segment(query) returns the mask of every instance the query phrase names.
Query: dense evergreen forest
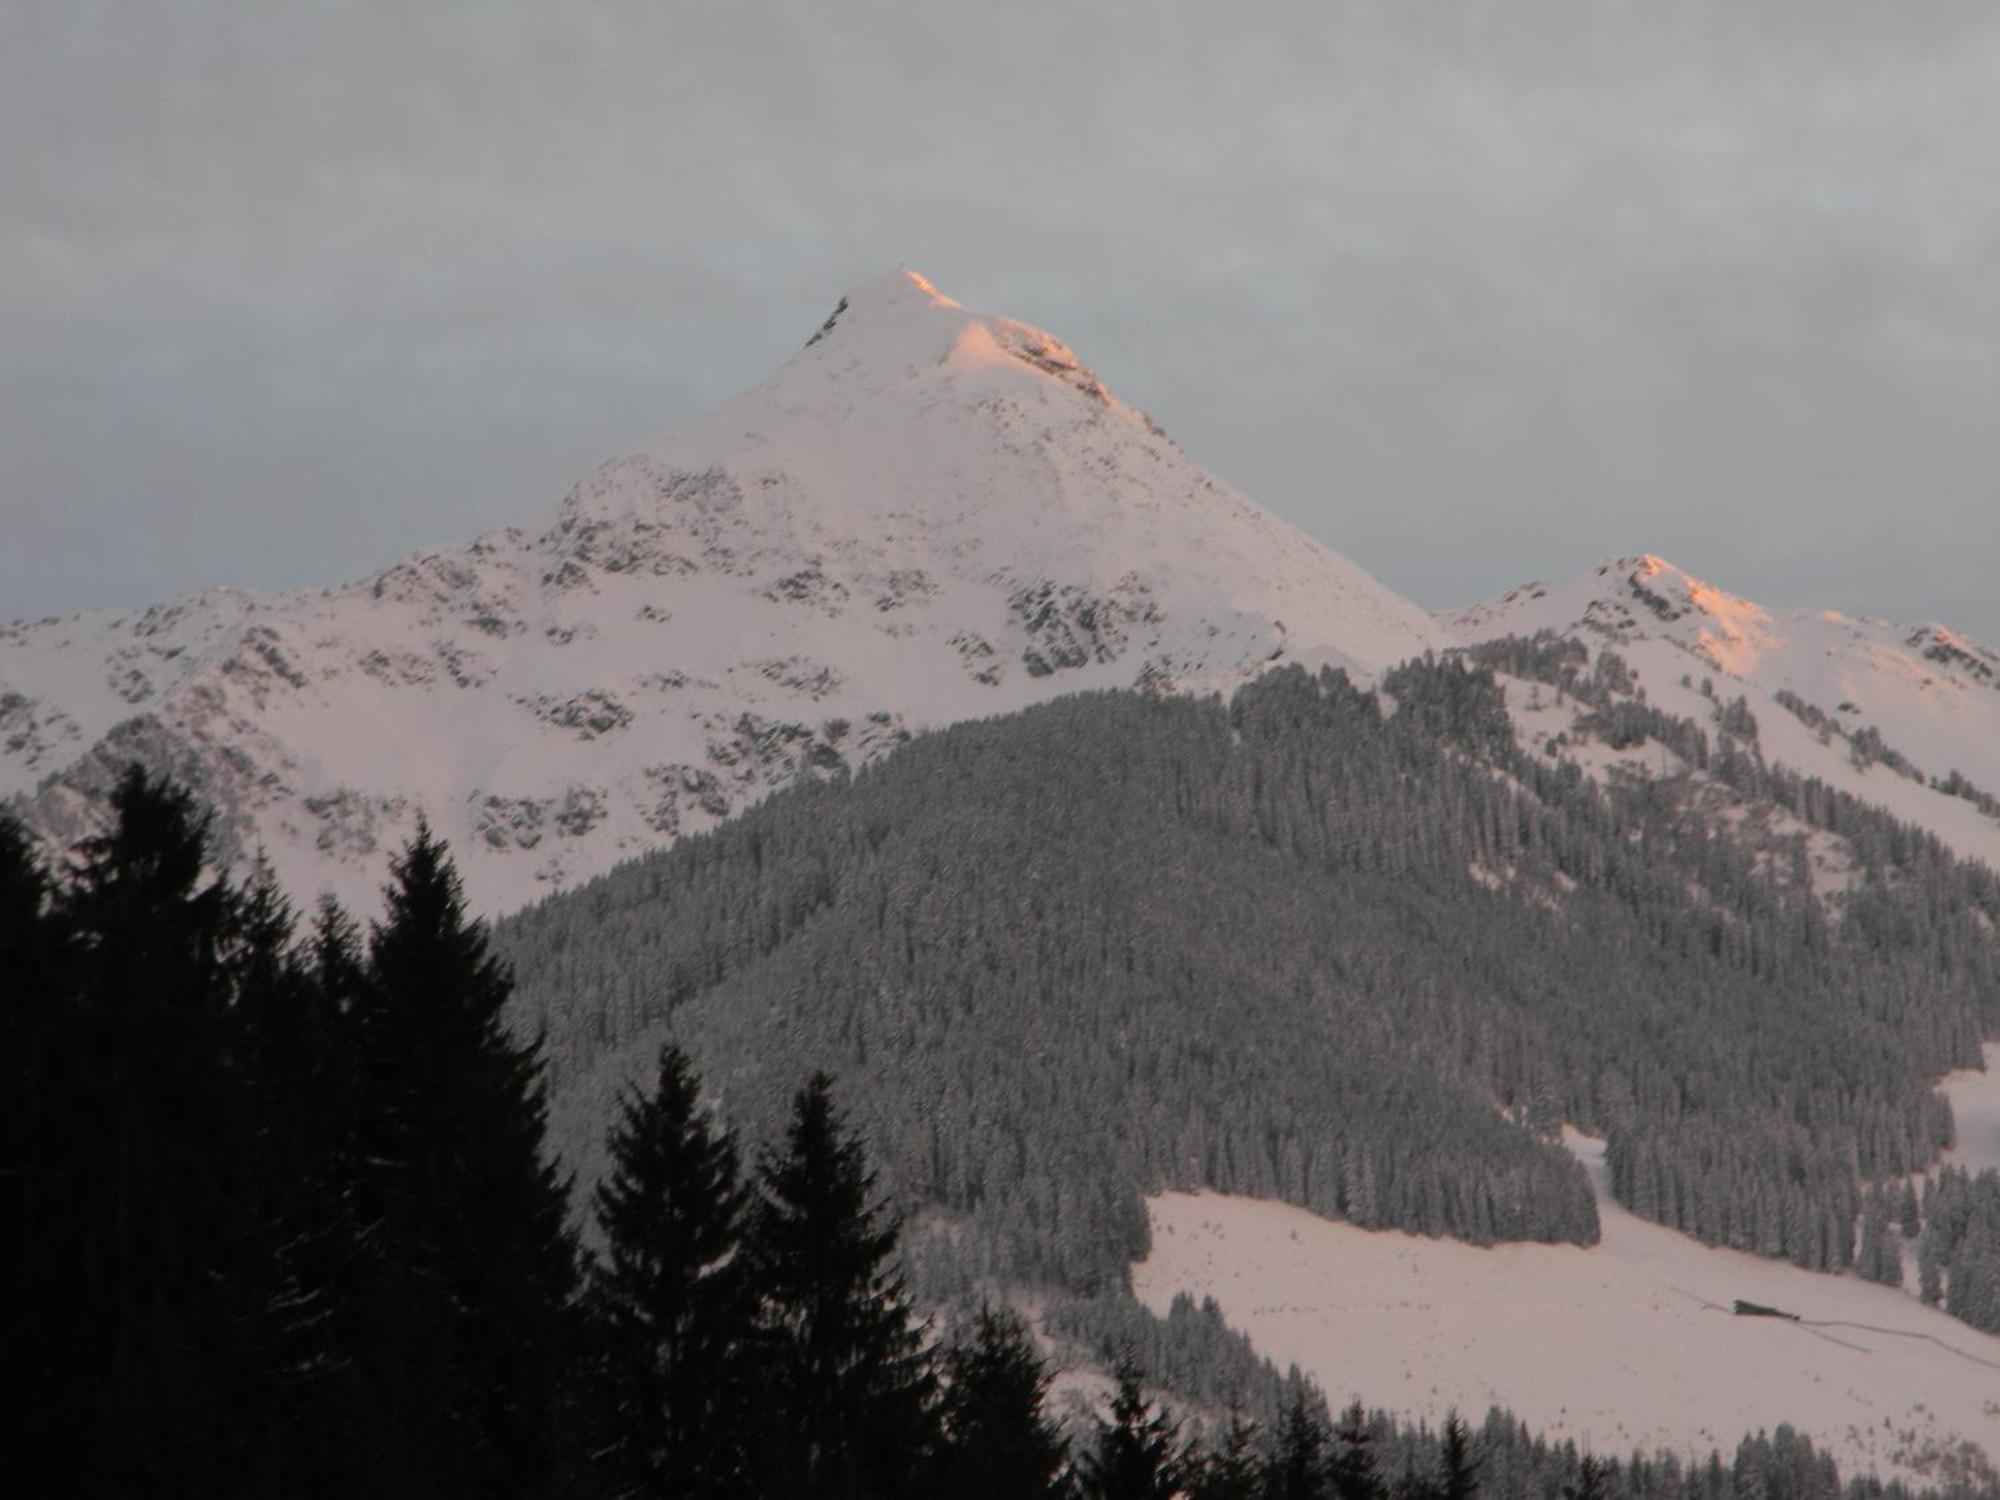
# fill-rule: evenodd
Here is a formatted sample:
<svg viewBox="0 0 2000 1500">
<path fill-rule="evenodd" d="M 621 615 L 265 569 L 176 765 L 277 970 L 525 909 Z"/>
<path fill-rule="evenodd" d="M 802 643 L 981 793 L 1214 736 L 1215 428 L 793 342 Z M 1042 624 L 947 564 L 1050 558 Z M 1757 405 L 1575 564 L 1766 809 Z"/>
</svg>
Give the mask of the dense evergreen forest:
<svg viewBox="0 0 2000 1500">
<path fill-rule="evenodd" d="M 1596 1212 L 1580 1168 L 1552 1137 L 1563 1121 L 1606 1137 L 1620 1201 L 1701 1238 L 1836 1271 L 1852 1265 L 1865 1185 L 1926 1169 L 1953 1134 L 1948 1106 L 1930 1085 L 2000 1027 L 1994 876 L 1863 805 L 1762 762 L 1747 709 L 1718 702 L 1711 725 L 1667 718 L 1639 699 L 1617 657 L 1547 640 L 1502 642 L 1475 660 L 1413 661 L 1364 694 L 1338 673 L 1274 670 L 1223 701 L 1091 694 L 925 736 L 860 775 L 792 789 L 736 820 L 503 922 L 496 938 L 520 976 L 523 1023 L 547 1032 L 558 1140 L 588 1179 L 610 1099 L 670 1034 L 694 1054 L 733 1118 L 771 1129 L 791 1078 L 818 1066 L 840 1072 L 895 1192 L 935 1210 L 911 1246 L 913 1273 L 928 1294 L 1028 1282 L 1102 1300 L 1146 1249 L 1145 1192 L 1197 1186 L 1282 1199 L 1326 1216 L 1472 1240 L 1594 1240 Z M 1586 705 L 1585 730 L 1615 750 L 1652 738 L 1674 750 L 1686 775 L 1590 782 L 1570 763 L 1522 752 L 1495 671 Z M 1799 835 L 1715 813 L 1717 797 L 1835 831 L 1856 853 L 1856 888 L 1834 909 L 1814 894 Z"/>
<path fill-rule="evenodd" d="M 364 937 L 334 908 L 302 936 L 268 885 L 239 889 L 205 875 L 204 821 L 186 794 L 132 773 L 118 789 L 113 828 L 52 876 L 15 826 L 0 820 L 0 1058 L 0 1324 L 13 1391 L 0 1410 L 0 1478 L 8 1495 L 651 1496 L 895 1500 L 950 1493 L 971 1500 L 1470 1500 L 1476 1496 L 1579 1500 L 1871 1500 L 1903 1489 L 1840 1479 L 1831 1461 L 1790 1429 L 1744 1438 L 1733 1458 L 1599 1457 L 1542 1441 L 1497 1410 L 1476 1431 L 1454 1415 L 1434 1432 L 1352 1404 L 1334 1421 L 1317 1390 L 1262 1366 L 1208 1306 L 1114 1331 L 1086 1315 L 1115 1374 L 1109 1399 L 1078 1424 L 1051 1415 L 1048 1335 L 990 1302 L 941 1322 L 918 1318 L 900 1266 L 904 1226 L 824 1072 L 794 1083 L 781 1127 L 751 1152 L 708 1104 L 687 1053 L 669 1044 L 619 1103 L 588 1207 L 594 1249 L 580 1247 L 570 1200 L 544 1138 L 540 1049 L 502 1027 L 512 978 L 465 915 L 446 851 L 424 832 L 398 858 L 383 917 Z M 1202 1423 L 1177 1418 L 1149 1387 L 1142 1356 L 1195 1352 L 1207 1381 L 1248 1375 Z"/>
</svg>

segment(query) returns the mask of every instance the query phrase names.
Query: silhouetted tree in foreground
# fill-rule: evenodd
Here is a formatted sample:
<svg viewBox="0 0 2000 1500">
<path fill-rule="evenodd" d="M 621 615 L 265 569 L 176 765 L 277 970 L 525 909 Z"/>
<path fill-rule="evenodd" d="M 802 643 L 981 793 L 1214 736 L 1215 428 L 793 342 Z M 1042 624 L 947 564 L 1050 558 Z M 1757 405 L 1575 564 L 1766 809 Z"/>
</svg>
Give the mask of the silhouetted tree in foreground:
<svg viewBox="0 0 2000 1500">
<path fill-rule="evenodd" d="M 503 1018 L 512 980 L 488 949 L 485 931 L 466 917 L 459 881 L 441 842 L 423 826 L 393 865 L 385 917 L 371 929 L 365 974 L 350 1019 L 360 1083 L 355 1188 L 365 1230 L 371 1337 L 387 1338 L 395 1348 L 378 1376 L 394 1387 L 395 1432 L 409 1445 L 413 1470 L 424 1485 L 446 1493 L 540 1493 L 555 1481 L 566 1416 L 562 1403 L 565 1366 L 573 1348 L 572 1308 L 577 1290 L 576 1246 L 567 1222 L 567 1185 L 542 1150 L 545 1112 L 537 1044 L 515 1041 Z"/>
<path fill-rule="evenodd" d="M 1080 1490 L 1087 1500 L 1170 1500 L 1181 1493 L 1196 1474 L 1195 1456 L 1181 1438 L 1179 1425 L 1167 1410 L 1158 1407 L 1142 1392 L 1142 1371 L 1127 1357 L 1114 1372 L 1116 1391 L 1111 1404 L 1110 1423 L 1100 1428 L 1094 1449 L 1086 1455 L 1079 1467 Z"/>
<path fill-rule="evenodd" d="M 607 1248 L 592 1276 L 590 1306 L 599 1331 L 588 1395 L 590 1424 L 600 1433 L 596 1466 L 616 1494 L 702 1499 L 751 1495 L 751 1414 L 756 1408 L 757 1302 L 743 1251 L 749 1191 L 741 1180 L 735 1142 L 701 1112 L 697 1080 L 684 1053 L 672 1045 L 661 1050 L 652 1094 L 627 1097 L 611 1137 L 613 1170 L 595 1192 L 596 1214 Z"/>
<path fill-rule="evenodd" d="M 876 1198 L 876 1177 L 833 1104 L 831 1078 L 820 1072 L 798 1093 L 783 1144 L 762 1153 L 750 1238 L 750 1265 L 763 1305 L 765 1424 L 761 1477 L 765 1493 L 838 1500 L 921 1494 L 937 1437 L 936 1377 L 896 1266 L 899 1225 Z"/>
<path fill-rule="evenodd" d="M 1036 1500 L 1065 1493 L 1066 1445 L 1043 1409 L 1051 1378 L 1024 1323 L 1014 1314 L 985 1305 L 975 1318 L 966 1341 L 948 1350 L 944 1358 L 943 1447 L 936 1478 L 937 1491 L 964 1500 Z"/>
</svg>

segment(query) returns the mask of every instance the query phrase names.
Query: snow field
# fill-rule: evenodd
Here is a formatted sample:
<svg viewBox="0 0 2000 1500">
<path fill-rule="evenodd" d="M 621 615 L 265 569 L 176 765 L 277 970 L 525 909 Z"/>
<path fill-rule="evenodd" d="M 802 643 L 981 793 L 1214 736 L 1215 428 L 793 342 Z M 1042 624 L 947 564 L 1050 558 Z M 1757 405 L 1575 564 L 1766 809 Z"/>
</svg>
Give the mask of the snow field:
<svg viewBox="0 0 2000 1500">
<path fill-rule="evenodd" d="M 1597 1247 L 1510 1245 L 1487 1248 L 1323 1220 L 1287 1204 L 1210 1194 L 1165 1193 L 1148 1201 L 1154 1248 L 1133 1270 L 1134 1292 L 1161 1315 L 1178 1291 L 1215 1298 L 1227 1319 L 1281 1368 L 1297 1363 L 1337 1405 L 1358 1394 L 1367 1404 L 1435 1421 L 1453 1406 L 1475 1423 L 1497 1403 L 1543 1434 L 1621 1457 L 1636 1448 L 1728 1457 L 1744 1434 L 1788 1422 L 1835 1455 L 1844 1472 L 1936 1481 L 1963 1443 L 2000 1456 L 2000 1342 L 1896 1290 L 1708 1246 L 1636 1217 L 1610 1200 L 1602 1142 L 1570 1132 L 1566 1141 L 1592 1172 L 1604 1234 Z M 1948 1082 L 1967 1142 L 1962 1161 L 2000 1150 L 2000 1072 L 1954 1074 Z M 1737 1298 L 1789 1310 L 1807 1322 L 1734 1316 Z"/>
</svg>

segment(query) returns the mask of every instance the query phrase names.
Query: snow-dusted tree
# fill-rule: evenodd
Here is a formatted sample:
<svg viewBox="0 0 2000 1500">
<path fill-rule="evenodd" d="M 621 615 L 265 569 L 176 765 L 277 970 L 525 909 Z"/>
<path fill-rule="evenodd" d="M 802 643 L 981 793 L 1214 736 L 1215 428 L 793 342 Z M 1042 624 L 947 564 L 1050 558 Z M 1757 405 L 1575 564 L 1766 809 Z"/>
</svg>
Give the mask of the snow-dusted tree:
<svg viewBox="0 0 2000 1500">
<path fill-rule="evenodd" d="M 1905 1181 L 1898 1199 L 1897 1215 L 1899 1232 L 1907 1238 L 1918 1237 L 1922 1229 L 1920 1202 L 1915 1180 L 1910 1179 Z"/>
<path fill-rule="evenodd" d="M 1889 1286 L 1901 1286 L 1903 1278 L 1902 1248 L 1891 1218 L 1891 1205 L 1884 1189 L 1878 1185 L 1870 1188 L 1864 1200 L 1856 1267 L 1859 1274 L 1865 1279 Z"/>
<path fill-rule="evenodd" d="M 1575 1477 L 1564 1482 L 1561 1491 L 1562 1500 L 1608 1500 L 1610 1493 L 1611 1465 L 1587 1451 L 1579 1461 Z"/>
<path fill-rule="evenodd" d="M 1344 1409 L 1335 1428 L 1329 1468 L 1335 1500 L 1381 1500 L 1384 1493 L 1375 1447 L 1376 1435 L 1358 1398 Z"/>
<path fill-rule="evenodd" d="M 1330 1438 L 1324 1414 L 1324 1402 L 1318 1391 L 1298 1376 L 1294 1368 L 1286 1401 L 1279 1415 L 1265 1472 L 1264 1500 L 1325 1500 L 1332 1492 L 1329 1453 Z"/>
<path fill-rule="evenodd" d="M 1261 1500 L 1264 1493 L 1264 1464 L 1258 1450 L 1259 1427 L 1240 1409 L 1232 1409 L 1227 1424 L 1220 1435 L 1194 1464 L 1195 1471 L 1189 1487 L 1190 1500 Z"/>
<path fill-rule="evenodd" d="M 1479 1493 L 1479 1475 L 1483 1465 L 1465 1421 L 1454 1410 L 1448 1412 L 1440 1436 L 1437 1494 L 1440 1500 L 1471 1500 Z"/>
</svg>

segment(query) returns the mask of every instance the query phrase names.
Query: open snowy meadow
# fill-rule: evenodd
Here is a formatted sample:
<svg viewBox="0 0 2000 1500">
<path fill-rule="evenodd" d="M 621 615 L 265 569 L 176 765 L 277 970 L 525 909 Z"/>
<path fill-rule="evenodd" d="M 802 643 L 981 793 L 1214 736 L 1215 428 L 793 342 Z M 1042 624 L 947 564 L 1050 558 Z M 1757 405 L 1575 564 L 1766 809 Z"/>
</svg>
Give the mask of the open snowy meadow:
<svg viewBox="0 0 2000 1500">
<path fill-rule="evenodd" d="M 1226 1317 L 1282 1368 L 1294 1363 L 1320 1383 L 1336 1406 L 1357 1393 L 1366 1403 L 1437 1420 L 1452 1406 L 1476 1422 L 1491 1404 L 1503 1405 L 1547 1435 L 1620 1456 L 1636 1447 L 1728 1455 L 1743 1434 L 1789 1422 L 1835 1454 L 1844 1471 L 1938 1482 L 1964 1458 L 1964 1443 L 2000 1455 L 2000 1341 L 1922 1304 L 1910 1293 L 1709 1246 L 1634 1216 L 1611 1199 L 1602 1142 L 1570 1132 L 1566 1140 L 1592 1172 L 1604 1236 L 1595 1248 L 1514 1244 L 1487 1248 L 1328 1221 L 1285 1204 L 1212 1194 L 1168 1193 L 1149 1200 L 1153 1253 L 1134 1268 L 1134 1289 L 1145 1305 L 1163 1314 L 1177 1291 L 1216 1298 Z M 1987 1047 L 1988 1072 L 1956 1072 L 1943 1082 L 1958 1118 L 1961 1146 L 1949 1159 L 1974 1171 L 2000 1164 L 2000 1047 Z M 1798 1314 L 1799 1322 L 1733 1315 L 1738 1298 Z"/>
</svg>

